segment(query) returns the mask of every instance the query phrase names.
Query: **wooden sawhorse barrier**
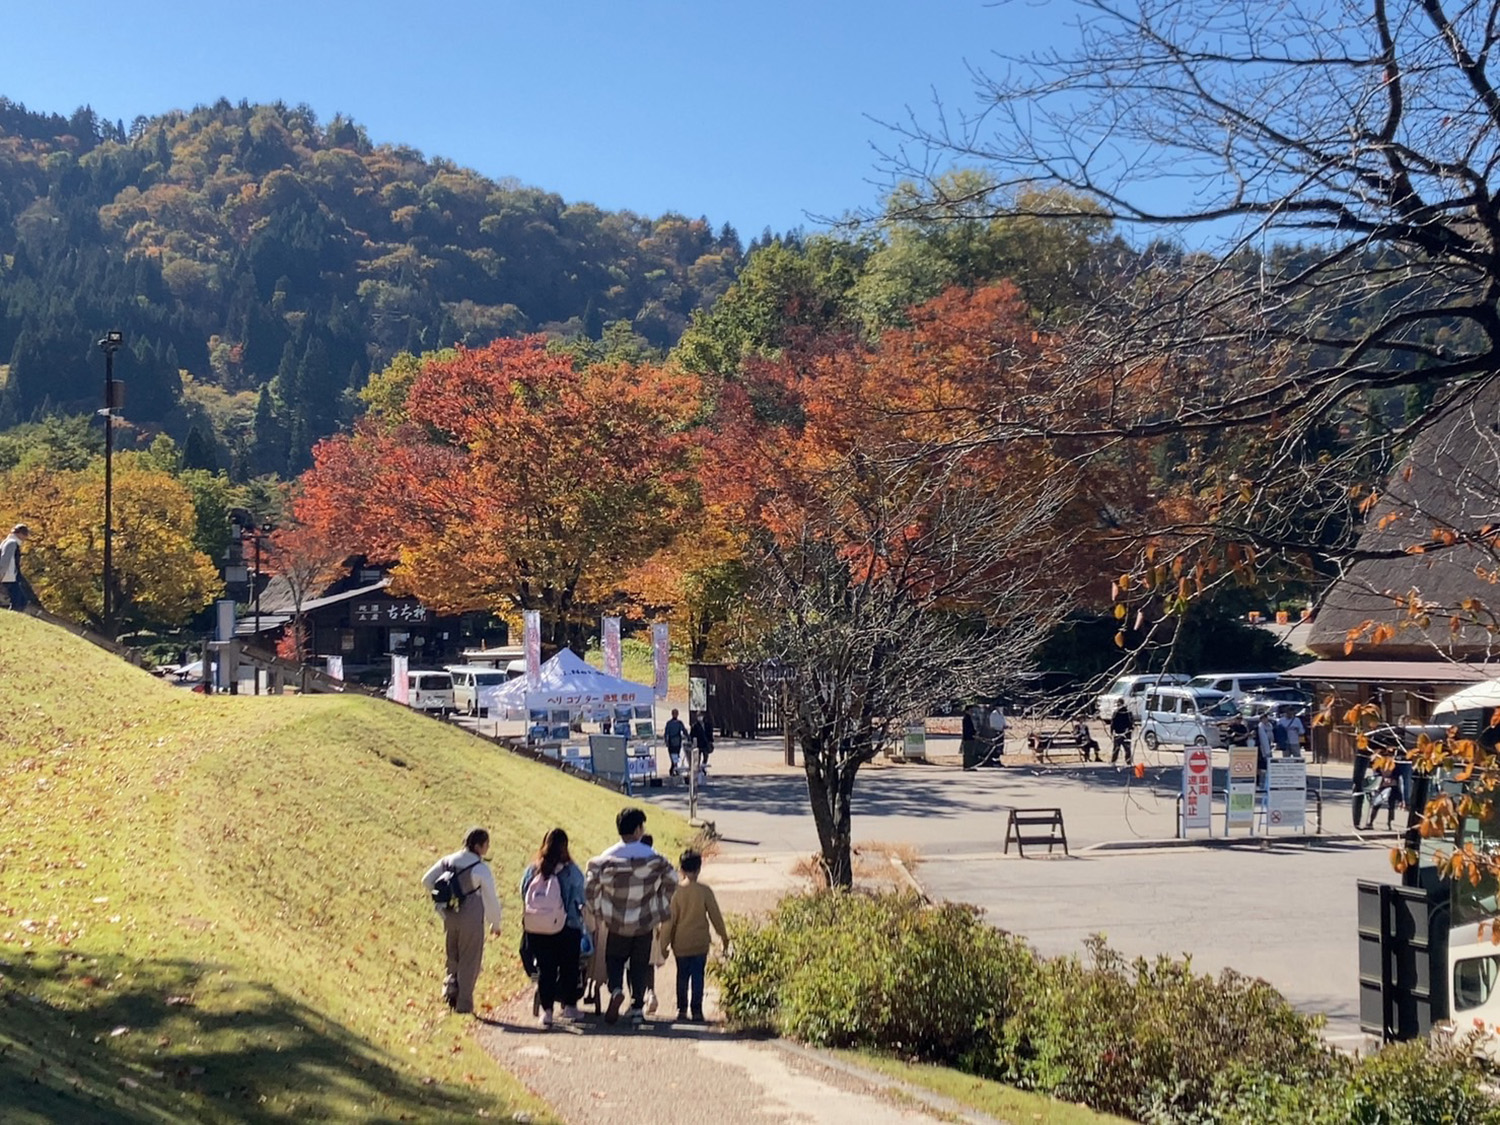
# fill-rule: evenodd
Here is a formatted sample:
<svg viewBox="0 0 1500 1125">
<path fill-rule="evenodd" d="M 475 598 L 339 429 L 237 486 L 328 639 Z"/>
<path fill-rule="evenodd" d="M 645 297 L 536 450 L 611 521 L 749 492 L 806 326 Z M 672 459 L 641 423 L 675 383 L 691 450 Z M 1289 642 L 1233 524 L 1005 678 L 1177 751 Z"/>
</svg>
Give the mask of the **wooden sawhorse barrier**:
<svg viewBox="0 0 1500 1125">
<path fill-rule="evenodd" d="M 1021 857 L 1025 858 L 1025 846 L 1037 847 L 1046 844 L 1049 856 L 1059 843 L 1062 847 L 1065 855 L 1070 857 L 1061 808 L 1010 809 L 1003 854 L 1008 854 L 1010 845 L 1014 841 Z"/>
</svg>

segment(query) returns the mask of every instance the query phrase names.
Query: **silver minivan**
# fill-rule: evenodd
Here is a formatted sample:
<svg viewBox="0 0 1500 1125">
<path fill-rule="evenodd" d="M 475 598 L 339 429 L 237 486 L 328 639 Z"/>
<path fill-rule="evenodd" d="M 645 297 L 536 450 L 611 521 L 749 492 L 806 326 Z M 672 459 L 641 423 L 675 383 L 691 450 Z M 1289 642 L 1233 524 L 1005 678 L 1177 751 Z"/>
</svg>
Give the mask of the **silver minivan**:
<svg viewBox="0 0 1500 1125">
<path fill-rule="evenodd" d="M 1233 700 L 1224 693 L 1185 686 L 1175 687 L 1152 687 L 1144 696 L 1141 714 L 1141 736 L 1149 749 L 1154 750 L 1160 745 L 1194 745 L 1221 748 L 1227 743 L 1220 725 L 1238 714 Z"/>
<path fill-rule="evenodd" d="M 1278 686 L 1282 678 L 1276 673 L 1226 673 L 1203 674 L 1192 677 L 1187 686 L 1204 690 L 1221 692 L 1229 696 L 1238 704 L 1251 692 Z"/>
<path fill-rule="evenodd" d="M 1145 691 L 1152 686 L 1185 684 L 1190 677 L 1181 674 L 1160 673 L 1121 676 L 1107 690 L 1096 697 L 1097 716 L 1107 721 L 1114 715 L 1118 702 L 1124 702 L 1128 710 L 1136 717 L 1140 718 L 1140 704 Z"/>
<path fill-rule="evenodd" d="M 445 715 L 454 710 L 453 678 L 449 672 L 430 670 L 408 671 L 408 705 L 411 709 Z"/>
<path fill-rule="evenodd" d="M 479 705 L 480 689 L 503 686 L 508 680 L 507 671 L 493 667 L 456 665 L 446 668 L 452 679 L 453 702 L 452 707 L 456 712 L 477 717 L 487 717 L 487 708 Z"/>
</svg>

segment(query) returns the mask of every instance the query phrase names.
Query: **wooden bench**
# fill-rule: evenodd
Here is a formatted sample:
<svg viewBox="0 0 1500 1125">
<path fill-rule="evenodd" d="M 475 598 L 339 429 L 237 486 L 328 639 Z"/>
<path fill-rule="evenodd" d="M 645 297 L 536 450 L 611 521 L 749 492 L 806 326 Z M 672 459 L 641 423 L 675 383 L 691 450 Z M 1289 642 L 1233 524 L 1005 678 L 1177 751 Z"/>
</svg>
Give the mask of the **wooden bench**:
<svg viewBox="0 0 1500 1125">
<path fill-rule="evenodd" d="M 1049 856 L 1060 843 L 1066 856 L 1070 858 L 1061 808 L 1011 809 L 1009 813 L 1005 843 L 1002 854 L 1008 854 L 1011 843 L 1015 843 L 1021 858 L 1025 858 L 1024 846 L 1036 847 L 1046 843 Z M 1045 834 L 1036 830 L 1045 828 Z"/>
<path fill-rule="evenodd" d="M 1037 763 L 1046 763 L 1051 760 L 1054 751 L 1061 750 L 1068 754 L 1082 759 L 1086 746 L 1091 742 L 1099 746 L 1092 736 L 1086 741 L 1079 740 L 1070 729 L 1048 732 L 1036 732 L 1029 735 L 1027 739 L 1028 747 Z M 1102 756 L 1102 748 L 1096 751 Z"/>
</svg>

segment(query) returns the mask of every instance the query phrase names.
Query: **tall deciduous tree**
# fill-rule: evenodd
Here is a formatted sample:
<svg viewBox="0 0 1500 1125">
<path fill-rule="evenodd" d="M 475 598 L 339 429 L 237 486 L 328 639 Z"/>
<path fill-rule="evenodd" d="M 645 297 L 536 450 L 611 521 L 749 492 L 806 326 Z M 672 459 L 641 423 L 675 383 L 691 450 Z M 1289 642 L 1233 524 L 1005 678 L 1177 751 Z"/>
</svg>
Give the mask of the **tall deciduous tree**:
<svg viewBox="0 0 1500 1125">
<path fill-rule="evenodd" d="M 672 538 L 674 517 L 692 485 L 694 440 L 687 428 L 701 408 L 697 378 L 651 366 L 595 364 L 576 371 L 568 356 L 552 354 L 539 336 L 427 359 L 405 398 L 406 423 L 387 428 L 377 419 L 366 420 L 353 433 L 320 444 L 296 509 L 301 520 L 381 559 L 399 560 L 397 584 L 440 610 L 541 610 L 549 637 L 557 644 L 578 641 L 631 569 Z"/>
<path fill-rule="evenodd" d="M 178 625 L 207 605 L 221 588 L 214 563 L 194 546 L 195 514 L 192 493 L 169 473 L 153 465 L 147 454 L 126 453 L 117 455 L 113 483 L 115 597 L 113 620 L 104 620 L 101 577 L 103 469 L 101 460 L 77 470 L 16 469 L 0 477 L 0 523 L 27 522 L 35 534 L 27 549 L 28 576 L 45 608 L 111 635 L 150 624 Z"/>
<path fill-rule="evenodd" d="M 752 370 L 752 388 L 725 388 L 713 458 L 705 463 L 704 488 L 745 530 L 750 542 L 752 653 L 779 668 L 785 681 L 792 733 L 801 751 L 824 864 L 835 885 L 850 884 L 853 796 L 856 774 L 913 719 L 922 719 L 938 702 L 992 692 L 1024 664 L 1056 617 L 1068 591 L 1070 527 L 1077 475 L 1046 448 L 988 448 L 971 440 L 991 410 L 1022 409 L 1046 379 L 1049 347 L 1032 332 L 1019 292 L 1007 285 L 968 294 L 954 292 L 915 312 L 913 328 L 888 332 L 877 347 L 848 346 Z"/>
</svg>

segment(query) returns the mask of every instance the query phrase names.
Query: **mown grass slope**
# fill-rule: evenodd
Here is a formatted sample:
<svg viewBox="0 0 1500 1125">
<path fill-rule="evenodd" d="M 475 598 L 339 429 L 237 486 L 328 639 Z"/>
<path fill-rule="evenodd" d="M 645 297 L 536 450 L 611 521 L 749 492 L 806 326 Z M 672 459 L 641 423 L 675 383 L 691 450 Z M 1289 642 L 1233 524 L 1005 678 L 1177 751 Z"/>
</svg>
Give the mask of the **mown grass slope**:
<svg viewBox="0 0 1500 1125">
<path fill-rule="evenodd" d="M 546 827 L 567 827 L 580 859 L 610 841 L 619 796 L 516 758 L 382 701 L 348 697 L 203 697 L 166 685 L 75 638 L 27 617 L 0 613 L 0 1101 L 7 1121 L 429 1120 L 539 1111 L 524 1090 L 476 1045 L 470 1019 L 451 1015 L 440 1002 L 441 930 L 417 880 L 436 855 L 452 850 L 470 824 L 486 824 L 495 839 L 491 856 L 507 907 L 506 935 L 490 943 L 478 1000 L 489 1005 L 520 984 L 515 879 Z M 653 812 L 652 829 L 669 849 L 687 839 L 685 823 Z"/>
</svg>

